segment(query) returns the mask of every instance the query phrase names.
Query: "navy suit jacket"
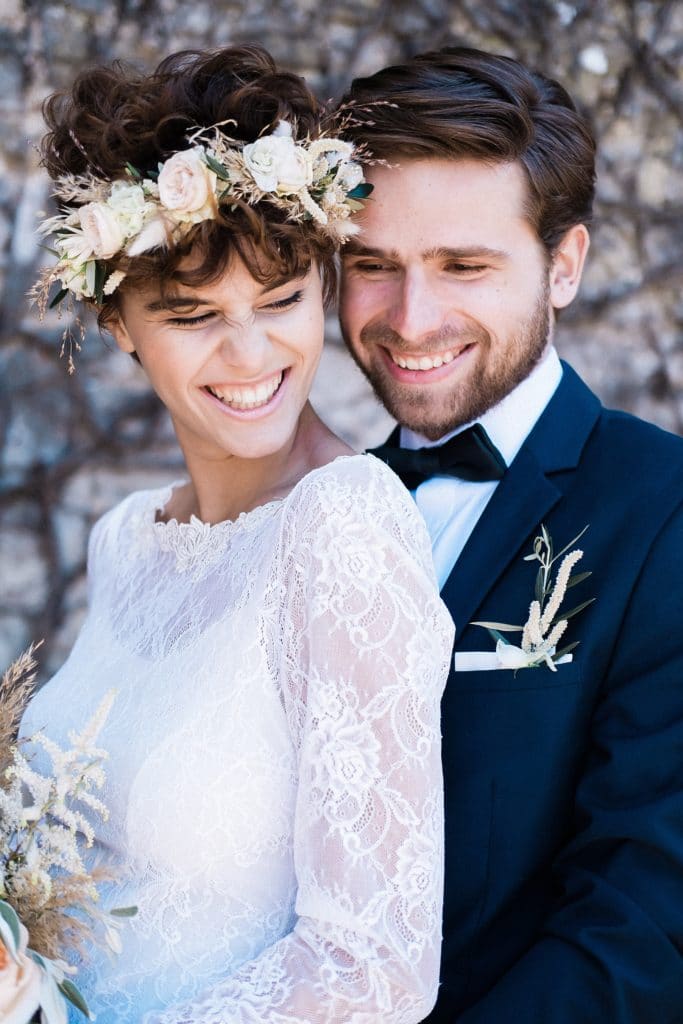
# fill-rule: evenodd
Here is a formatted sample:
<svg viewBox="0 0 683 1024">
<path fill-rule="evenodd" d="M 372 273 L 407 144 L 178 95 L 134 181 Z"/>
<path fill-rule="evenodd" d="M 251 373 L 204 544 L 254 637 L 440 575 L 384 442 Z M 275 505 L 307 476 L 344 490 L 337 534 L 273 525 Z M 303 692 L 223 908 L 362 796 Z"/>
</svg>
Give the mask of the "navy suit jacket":
<svg viewBox="0 0 683 1024">
<path fill-rule="evenodd" d="M 591 570 L 592 576 L 569 591 L 566 608 L 594 596 L 596 602 L 572 619 L 562 642 L 580 641 L 572 662 L 562 667 L 450 673 L 443 702 L 443 753 L 446 817 L 446 873 L 442 978 L 439 999 L 428 1024 L 681 1024 L 683 1020 L 683 440 L 625 414 L 606 410 L 566 364 L 563 379 L 547 408 L 495 492 L 442 591 L 456 624 L 456 650 L 494 650 L 487 630 L 470 624 L 475 618 L 522 625 L 527 619 L 538 563 L 523 561 L 544 522 L 558 550 L 589 525 L 579 545 L 585 553 L 575 572 Z"/>
</svg>

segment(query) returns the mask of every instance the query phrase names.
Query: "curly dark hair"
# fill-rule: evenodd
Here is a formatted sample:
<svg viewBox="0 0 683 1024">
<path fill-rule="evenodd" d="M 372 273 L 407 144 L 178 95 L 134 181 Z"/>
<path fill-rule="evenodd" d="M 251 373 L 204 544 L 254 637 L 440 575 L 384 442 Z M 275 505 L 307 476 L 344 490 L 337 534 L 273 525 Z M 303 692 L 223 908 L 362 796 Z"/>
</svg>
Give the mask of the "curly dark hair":
<svg viewBox="0 0 683 1024">
<path fill-rule="evenodd" d="M 297 135 L 315 138 L 321 131 L 321 107 L 301 76 L 278 69 L 269 52 L 255 44 L 204 51 L 182 51 L 165 58 L 151 74 L 140 73 L 118 61 L 110 65 L 90 68 L 79 74 L 69 91 L 55 93 L 44 102 L 43 111 L 48 130 L 41 145 L 42 161 L 51 178 L 89 173 L 108 182 L 125 177 L 127 163 L 146 176 L 172 154 L 191 147 L 188 135 L 198 128 L 206 128 L 229 121 L 229 135 L 248 144 L 273 129 L 281 119 L 297 124 Z M 107 262 L 107 273 L 121 269 L 127 274 L 122 289 L 157 283 L 163 292 L 178 284 L 196 287 L 217 280 L 237 253 L 257 280 L 267 284 L 284 277 L 303 275 L 315 261 L 321 268 L 327 301 L 335 294 L 336 278 L 334 242 L 308 223 L 288 222 L 285 211 L 264 199 L 253 206 L 232 197 L 229 206 L 221 205 L 217 219 L 197 224 L 177 246 L 129 258 L 121 253 Z M 104 326 L 118 313 L 118 290 L 97 307 L 99 325 Z M 180 270 L 180 262 L 190 253 L 201 253 L 191 270 Z"/>
<path fill-rule="evenodd" d="M 511 58 L 465 47 L 453 47 L 420 54 L 400 65 L 388 67 L 368 77 L 355 79 L 341 102 L 341 111 L 347 113 L 345 136 L 375 158 L 392 161 L 401 157 L 414 160 L 470 158 L 493 163 L 520 161 L 528 180 L 527 216 L 550 256 L 570 227 L 579 223 L 590 224 L 595 187 L 595 142 L 586 118 L 579 112 L 566 90 L 557 82 Z"/>
</svg>

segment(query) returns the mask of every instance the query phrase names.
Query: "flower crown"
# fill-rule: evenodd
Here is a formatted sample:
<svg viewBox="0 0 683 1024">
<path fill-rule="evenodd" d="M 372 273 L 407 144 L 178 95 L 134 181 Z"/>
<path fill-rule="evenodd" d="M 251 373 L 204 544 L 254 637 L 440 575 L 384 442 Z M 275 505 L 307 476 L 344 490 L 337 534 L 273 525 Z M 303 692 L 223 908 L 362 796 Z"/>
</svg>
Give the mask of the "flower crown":
<svg viewBox="0 0 683 1024">
<path fill-rule="evenodd" d="M 221 132 L 222 125 L 198 130 L 189 136 L 190 148 L 177 152 L 159 166 L 157 175 L 144 176 L 128 163 L 126 177 L 108 183 L 92 174 L 57 178 L 54 195 L 65 203 L 77 203 L 77 208 L 46 219 L 38 229 L 42 235 L 54 234 L 53 252 L 59 262 L 47 271 L 36 291 L 44 297 L 56 281 L 61 287 L 50 304 L 50 309 L 66 298 L 93 299 L 99 304 L 115 291 L 127 274 L 122 269 L 112 269 L 108 262 L 119 256 L 134 257 L 158 247 L 174 246 L 199 222 L 216 219 L 220 204 L 236 199 L 254 205 L 263 199 L 285 211 L 289 220 L 297 222 L 312 221 L 315 227 L 341 244 L 358 229 L 348 219 L 373 189 L 364 179 L 361 165 L 353 159 L 354 145 L 341 139 L 325 137 L 295 141 L 291 123 L 281 120 L 273 132 L 245 145 Z"/>
</svg>

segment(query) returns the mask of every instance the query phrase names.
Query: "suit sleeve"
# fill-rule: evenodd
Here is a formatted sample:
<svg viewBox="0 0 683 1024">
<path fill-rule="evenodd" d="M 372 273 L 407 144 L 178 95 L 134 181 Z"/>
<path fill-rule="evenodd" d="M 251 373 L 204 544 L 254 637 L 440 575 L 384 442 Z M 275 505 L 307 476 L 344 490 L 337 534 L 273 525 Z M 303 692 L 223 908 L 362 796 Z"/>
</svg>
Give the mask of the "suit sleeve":
<svg viewBox="0 0 683 1024">
<path fill-rule="evenodd" d="M 458 1024 L 503 1024 L 514 1021 L 538 1024 L 681 1024 L 683 1016 L 683 509 L 680 505 L 654 540 L 629 601 L 593 720 L 590 748 L 577 789 L 573 838 L 554 863 L 558 896 L 534 944 L 481 1000 L 457 1017 Z"/>
</svg>

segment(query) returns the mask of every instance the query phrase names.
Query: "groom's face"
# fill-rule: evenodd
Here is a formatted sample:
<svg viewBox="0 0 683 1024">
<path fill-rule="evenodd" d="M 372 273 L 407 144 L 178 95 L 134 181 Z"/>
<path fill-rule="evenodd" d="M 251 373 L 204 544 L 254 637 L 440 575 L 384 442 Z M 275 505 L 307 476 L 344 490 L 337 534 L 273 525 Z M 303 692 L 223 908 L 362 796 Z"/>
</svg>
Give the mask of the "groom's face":
<svg viewBox="0 0 683 1024">
<path fill-rule="evenodd" d="M 483 414 L 528 375 L 548 345 L 553 319 L 548 257 L 524 211 L 527 181 L 519 164 L 488 165 L 474 160 L 428 160 L 371 168 L 367 176 L 376 188 L 357 221 L 362 231 L 344 247 L 341 299 L 342 330 L 350 351 L 389 411 L 399 421 L 433 440 Z"/>
</svg>

